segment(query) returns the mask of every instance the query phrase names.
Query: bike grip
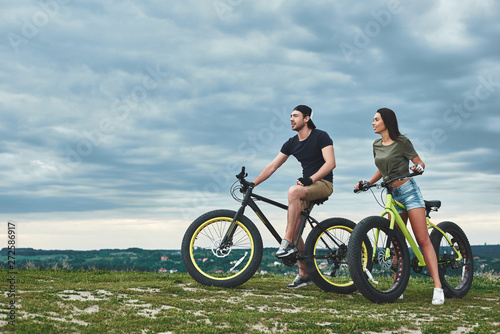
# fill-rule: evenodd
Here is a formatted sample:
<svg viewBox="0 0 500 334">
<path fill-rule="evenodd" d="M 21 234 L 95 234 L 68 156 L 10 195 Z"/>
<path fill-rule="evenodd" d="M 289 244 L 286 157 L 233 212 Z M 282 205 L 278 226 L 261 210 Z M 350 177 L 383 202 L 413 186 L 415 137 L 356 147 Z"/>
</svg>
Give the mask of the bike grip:
<svg viewBox="0 0 500 334">
<path fill-rule="evenodd" d="M 236 175 L 236 178 L 240 179 L 244 177 L 245 177 L 245 166 L 242 166 L 242 169 L 240 173 Z"/>
<path fill-rule="evenodd" d="M 359 181 L 358 182 L 358 189 L 354 189 L 354 191 L 353 189 L 354 193 L 358 193 L 362 191 L 360 188 L 361 188 L 361 184 L 363 181 L 361 180 Z"/>
</svg>

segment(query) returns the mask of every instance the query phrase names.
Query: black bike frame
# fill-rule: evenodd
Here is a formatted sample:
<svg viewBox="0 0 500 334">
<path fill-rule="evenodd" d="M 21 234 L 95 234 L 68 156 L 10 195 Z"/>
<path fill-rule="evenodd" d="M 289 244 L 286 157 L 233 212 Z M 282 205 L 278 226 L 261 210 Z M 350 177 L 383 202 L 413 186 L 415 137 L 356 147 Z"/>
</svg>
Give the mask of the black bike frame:
<svg viewBox="0 0 500 334">
<path fill-rule="evenodd" d="M 236 223 L 244 213 L 246 206 L 250 206 L 257 216 L 264 224 L 280 245 L 282 241 L 281 237 L 275 229 L 262 211 L 258 206 L 254 200 L 259 200 L 280 208 L 284 210 L 288 210 L 288 206 L 259 195 L 253 193 L 251 188 L 245 194 L 241 206 L 232 221 L 232 223 L 220 245 L 224 245 L 232 239 L 235 229 Z M 319 223 L 309 215 L 313 203 L 309 202 L 309 203 L 305 210 L 300 213 L 303 217 L 297 239 L 295 244 L 297 244 L 302 236 L 307 221 L 309 220 L 312 227 L 312 222 Z"/>
</svg>

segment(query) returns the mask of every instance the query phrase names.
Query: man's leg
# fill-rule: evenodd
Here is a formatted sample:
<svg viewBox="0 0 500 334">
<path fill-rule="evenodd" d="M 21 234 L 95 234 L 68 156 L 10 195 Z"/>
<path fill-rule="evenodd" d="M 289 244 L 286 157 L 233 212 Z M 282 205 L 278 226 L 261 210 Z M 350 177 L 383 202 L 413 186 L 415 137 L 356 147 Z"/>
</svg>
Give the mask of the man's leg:
<svg viewBox="0 0 500 334">
<path fill-rule="evenodd" d="M 302 220 L 303 217 L 300 214 L 303 208 L 303 202 L 306 198 L 308 194 L 308 188 L 301 186 L 295 186 L 290 188 L 289 193 L 289 203 L 288 216 L 287 229 L 285 235 L 285 239 L 291 242 L 295 243 L 297 238 Z M 304 261 L 298 260 L 299 274 L 300 276 L 307 277 L 308 275 L 303 262 Z M 296 245 L 300 253 L 302 253 L 304 249 L 304 243 L 302 237 L 299 241 L 298 245 Z"/>
<path fill-rule="evenodd" d="M 301 218 L 300 214 L 302 207 L 301 201 L 306 199 L 308 192 L 308 188 L 303 186 L 296 185 L 290 188 L 288 194 L 288 207 L 287 222 L 287 226 L 284 239 L 292 243 L 295 243 L 300 228 Z"/>
<path fill-rule="evenodd" d="M 289 204 L 287 228 L 284 239 L 289 241 L 295 243 L 299 232 L 303 217 L 300 214 L 305 208 L 307 201 L 318 199 L 330 196 L 333 191 L 333 186 L 330 182 L 322 180 L 313 184 L 312 186 L 295 188 L 295 186 L 290 188 L 289 193 Z M 312 282 L 309 277 L 303 261 L 297 261 L 299 268 L 299 276 L 297 276 L 293 283 L 286 286 L 292 288 L 296 288 L 312 284 Z M 299 252 L 303 252 L 304 248 L 304 243 L 301 237 L 298 243 L 297 248 Z"/>
<path fill-rule="evenodd" d="M 300 214 L 304 207 L 305 200 L 309 192 L 307 187 L 299 186 L 294 186 L 290 188 L 288 196 L 289 204 L 287 222 L 287 226 L 284 239 L 292 243 L 296 243 L 299 232 L 301 223 L 303 218 Z M 291 284 L 287 285 L 288 288 L 298 288 L 312 284 L 304 265 L 303 261 L 298 260 L 299 274 Z M 304 243 L 301 237 L 296 247 L 301 254 L 304 249 Z"/>
<path fill-rule="evenodd" d="M 288 194 L 289 203 L 288 208 L 287 225 L 284 238 L 281 245 L 276 254 L 277 257 L 280 258 L 286 257 L 293 253 L 297 251 L 295 243 L 297 238 L 300 226 L 301 198 L 306 199 L 309 190 L 305 187 L 296 185 L 291 187 Z"/>
<path fill-rule="evenodd" d="M 305 263 L 301 260 L 297 260 L 298 265 L 299 269 L 299 275 L 304 277 L 308 277 L 308 273 L 305 267 Z M 304 250 L 304 243 L 302 237 L 299 241 L 299 243 L 297 246 L 299 253 L 301 253 L 302 254 Z M 300 216 L 297 223 L 297 227 L 298 225 L 299 227 L 302 220 L 302 216 Z"/>
</svg>

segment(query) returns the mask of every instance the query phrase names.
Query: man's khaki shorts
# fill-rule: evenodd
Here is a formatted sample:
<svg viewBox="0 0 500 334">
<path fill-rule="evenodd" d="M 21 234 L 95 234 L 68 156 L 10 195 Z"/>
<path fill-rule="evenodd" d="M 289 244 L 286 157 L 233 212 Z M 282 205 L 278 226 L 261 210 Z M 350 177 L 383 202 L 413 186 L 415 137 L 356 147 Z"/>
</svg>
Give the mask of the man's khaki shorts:
<svg viewBox="0 0 500 334">
<path fill-rule="evenodd" d="M 301 203 L 302 203 L 301 208 L 302 212 L 306 207 L 308 201 L 329 197 L 333 192 L 333 184 L 330 182 L 323 179 L 314 183 L 310 186 L 307 186 L 308 190 L 308 194 L 305 200 L 302 200 Z"/>
</svg>

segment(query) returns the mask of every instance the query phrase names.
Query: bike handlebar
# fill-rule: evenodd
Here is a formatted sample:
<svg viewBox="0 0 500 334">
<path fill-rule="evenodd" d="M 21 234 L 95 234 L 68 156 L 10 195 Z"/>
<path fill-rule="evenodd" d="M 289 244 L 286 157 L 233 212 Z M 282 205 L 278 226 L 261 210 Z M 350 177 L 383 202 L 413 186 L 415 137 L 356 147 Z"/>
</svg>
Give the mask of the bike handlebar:
<svg viewBox="0 0 500 334">
<path fill-rule="evenodd" d="M 245 166 L 242 166 L 242 169 L 240 173 L 236 175 L 236 179 L 237 178 L 241 180 L 245 178 L 245 177 L 249 175 L 246 173 L 245 172 Z"/>
<path fill-rule="evenodd" d="M 394 182 L 399 180 L 403 180 L 409 178 L 423 174 L 423 172 L 412 172 L 408 174 L 403 176 L 397 177 L 393 179 L 379 183 L 371 184 L 366 185 L 365 181 L 359 181 L 358 186 L 359 184 L 359 189 L 354 189 L 354 193 L 358 193 L 362 191 L 366 191 L 374 187 L 381 187 L 388 188 Z"/>
<path fill-rule="evenodd" d="M 236 178 L 239 179 L 240 183 L 243 187 L 242 192 L 247 192 L 245 191 L 249 188 L 252 188 L 256 185 L 252 182 L 249 182 L 245 180 L 245 176 L 246 178 L 248 175 L 245 171 L 245 166 L 242 166 L 242 169 L 240 173 L 236 175 Z"/>
</svg>

